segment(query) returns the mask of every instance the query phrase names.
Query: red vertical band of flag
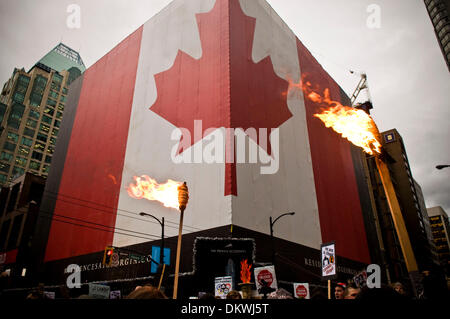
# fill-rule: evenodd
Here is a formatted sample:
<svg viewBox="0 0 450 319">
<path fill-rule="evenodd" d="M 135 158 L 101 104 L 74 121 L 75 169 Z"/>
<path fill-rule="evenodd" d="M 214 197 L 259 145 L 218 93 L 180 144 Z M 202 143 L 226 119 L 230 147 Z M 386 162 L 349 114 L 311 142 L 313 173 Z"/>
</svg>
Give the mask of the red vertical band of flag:
<svg viewBox="0 0 450 319">
<path fill-rule="evenodd" d="M 61 180 L 54 212 L 55 216 L 50 231 L 45 257 L 45 261 L 65 258 L 99 251 L 112 243 L 126 147 L 142 34 L 142 26 L 93 65 L 85 73 Z M 84 225 L 85 227 L 73 225 L 74 223 Z M 85 220 L 87 223 L 76 221 L 73 220 Z M 68 220 L 62 216 L 71 217 Z"/>
<path fill-rule="evenodd" d="M 305 97 L 305 102 L 308 130 L 319 212 L 322 237 L 323 242 L 335 241 L 338 255 L 361 262 L 370 263 L 370 258 L 359 196 L 349 142 L 330 129 L 325 127 L 321 121 L 312 115 L 321 112 L 321 106 Z M 341 101 L 340 88 L 314 58 L 298 39 L 297 44 L 301 73 L 308 81 L 322 89 L 328 88 L 332 100 Z"/>
</svg>

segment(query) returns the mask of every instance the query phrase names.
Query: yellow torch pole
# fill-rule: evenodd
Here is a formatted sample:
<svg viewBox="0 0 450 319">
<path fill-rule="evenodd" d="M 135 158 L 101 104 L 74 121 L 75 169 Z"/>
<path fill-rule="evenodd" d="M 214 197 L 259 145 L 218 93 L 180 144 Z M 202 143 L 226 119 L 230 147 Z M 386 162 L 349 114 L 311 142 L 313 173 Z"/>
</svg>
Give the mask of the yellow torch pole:
<svg viewBox="0 0 450 319">
<path fill-rule="evenodd" d="M 189 199 L 188 188 L 185 181 L 184 184 L 178 187 L 178 197 L 180 212 L 180 217 L 179 230 L 177 248 L 176 262 L 175 273 L 174 284 L 173 295 L 173 299 L 177 299 L 178 285 L 179 270 L 180 258 L 181 247 L 182 233 L 183 220 L 184 212 L 186 208 Z"/>
<path fill-rule="evenodd" d="M 418 282 L 418 267 L 406 227 L 392 182 L 388 168 L 385 162 L 384 162 L 379 158 L 375 156 L 376 163 L 386 195 L 394 224 L 406 265 L 408 271 L 414 287 L 413 287 L 416 292 L 416 285 Z"/>
<path fill-rule="evenodd" d="M 173 299 L 177 299 L 178 283 L 179 270 L 180 256 L 181 247 L 182 231 L 182 226 L 183 220 L 184 210 L 185 209 L 181 210 L 180 219 L 179 230 L 177 247 L 176 264 L 175 273 L 174 286 L 173 295 Z"/>
</svg>

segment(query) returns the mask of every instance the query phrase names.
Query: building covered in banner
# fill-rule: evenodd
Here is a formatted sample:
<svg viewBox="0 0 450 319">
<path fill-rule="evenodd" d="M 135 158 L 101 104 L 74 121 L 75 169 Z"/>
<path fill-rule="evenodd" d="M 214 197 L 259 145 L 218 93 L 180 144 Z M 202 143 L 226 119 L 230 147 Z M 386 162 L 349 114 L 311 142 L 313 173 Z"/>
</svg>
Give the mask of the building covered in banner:
<svg viewBox="0 0 450 319">
<path fill-rule="evenodd" d="M 142 211 L 164 221 L 164 244 L 169 274 L 173 274 L 179 219 L 179 210 L 164 207 L 160 202 L 133 198 L 127 190 L 137 177 L 147 175 L 161 183 L 169 180 L 186 181 L 191 195 L 184 215 L 179 294 L 185 296 L 214 289 L 214 277 L 233 276 L 238 284 L 240 261 L 247 259 L 253 266 L 275 264 L 279 283 L 307 282 L 321 284 L 320 245 L 334 240 L 336 247 L 338 276 L 343 279 L 351 277 L 371 262 L 363 213 L 372 209 L 360 150 L 327 128 L 314 115 L 324 106 L 305 97 L 301 87 L 302 81 L 308 81 L 321 93 L 327 91 L 331 99 L 349 106 L 350 100 L 265 0 L 176 0 L 120 43 L 71 84 L 58 140 L 40 209 L 48 218 L 39 218 L 32 246 L 30 275 L 47 284 L 65 283 L 67 266 L 74 263 L 81 267 L 82 282 L 107 281 L 113 283 L 137 278 L 152 279 L 152 258 L 160 254 L 161 225 L 155 219 L 139 215 Z M 106 267 L 101 263 L 106 245 L 117 247 L 114 265 Z M 270 234 L 269 220 L 287 212 L 296 212 L 277 221 L 273 226 L 273 241 Z M 173 282 L 169 278 L 165 284 L 169 291 Z"/>
</svg>

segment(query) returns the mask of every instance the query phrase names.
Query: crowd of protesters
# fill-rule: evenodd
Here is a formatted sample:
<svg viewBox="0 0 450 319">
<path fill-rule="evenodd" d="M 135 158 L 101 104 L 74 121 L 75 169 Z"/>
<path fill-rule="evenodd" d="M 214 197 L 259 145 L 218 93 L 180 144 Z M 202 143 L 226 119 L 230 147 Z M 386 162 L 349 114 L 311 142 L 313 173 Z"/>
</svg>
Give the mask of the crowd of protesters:
<svg viewBox="0 0 450 319">
<path fill-rule="evenodd" d="M 316 286 L 310 291 L 310 299 L 315 300 L 324 300 L 328 299 L 343 300 L 376 300 L 386 300 L 390 299 L 395 300 L 405 300 L 424 299 L 428 300 L 448 298 L 449 294 L 448 287 L 429 274 L 424 274 L 422 282 L 423 289 L 417 297 L 404 284 L 397 282 L 390 285 L 383 285 L 379 288 L 358 287 L 351 281 L 334 283 L 330 298 L 327 294 L 327 288 Z M 128 291 L 127 295 L 120 297 L 126 299 L 169 299 L 164 292 L 160 290 L 149 283 L 142 286 L 137 286 Z M 51 298 L 44 290 L 44 285 L 40 284 L 39 286 L 28 291 L 25 298 L 28 299 L 46 299 Z M 293 295 L 285 289 L 281 288 L 264 295 L 263 299 L 294 299 Z M 68 288 L 62 285 L 58 292 L 58 299 L 92 299 L 95 298 L 86 294 L 82 294 L 76 297 L 72 296 Z M 233 290 L 226 295 L 226 299 L 243 299 L 241 292 Z M 202 293 L 197 299 L 221 299 L 217 297 L 210 293 Z"/>
</svg>

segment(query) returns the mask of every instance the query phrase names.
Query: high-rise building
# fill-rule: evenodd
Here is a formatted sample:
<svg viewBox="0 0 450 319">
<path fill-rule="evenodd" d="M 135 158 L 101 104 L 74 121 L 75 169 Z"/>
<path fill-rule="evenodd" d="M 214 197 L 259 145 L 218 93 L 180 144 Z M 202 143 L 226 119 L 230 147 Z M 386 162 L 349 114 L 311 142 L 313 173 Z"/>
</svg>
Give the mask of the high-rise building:
<svg viewBox="0 0 450 319">
<path fill-rule="evenodd" d="M 384 148 L 393 160 L 388 164 L 403 216 L 417 262 L 420 270 L 426 270 L 430 268 L 434 262 L 430 245 L 429 236 L 427 232 L 428 217 L 421 207 L 421 202 L 422 194 L 418 194 L 422 190 L 416 188 L 416 183 L 413 177 L 403 139 L 396 129 L 392 129 L 381 133 Z"/>
<path fill-rule="evenodd" d="M 23 69 L 15 69 L 10 79 L 5 83 L 1 92 L 0 101 L 0 186 L 6 186 L 14 179 L 26 172 L 31 172 L 36 175 L 47 176 L 62 119 L 68 91 L 68 85 L 84 71 L 85 67 L 78 53 L 65 45 L 60 43 L 40 60 L 27 72 Z"/>
<path fill-rule="evenodd" d="M 428 13 L 434 27 L 435 33 L 440 47 L 445 60 L 450 71 L 450 0 L 424 0 Z"/>
<path fill-rule="evenodd" d="M 438 265 L 439 263 L 439 258 L 438 256 L 433 238 L 431 226 L 429 217 L 426 206 L 425 201 L 423 194 L 422 189 L 418 182 L 414 179 L 414 183 L 419 204 L 421 215 L 422 213 L 422 219 L 430 248 L 431 256 L 432 259 L 434 264 Z"/>
<path fill-rule="evenodd" d="M 385 151 L 384 157 L 387 163 L 405 224 L 417 263 L 420 271 L 429 270 L 439 263 L 435 252 L 430 223 L 426 209 L 424 198 L 420 185 L 414 180 L 403 140 L 397 130 L 393 129 L 381 133 L 383 147 Z M 371 241 L 370 249 L 374 252 L 379 251 L 380 261 L 391 281 L 408 282 L 408 274 L 405 262 L 383 186 L 373 157 L 367 155 L 367 162 L 369 181 L 372 191 L 375 207 L 372 211 L 374 215 L 367 216 L 376 221 L 375 225 L 380 227 L 378 233 L 379 243 Z"/>
<path fill-rule="evenodd" d="M 433 238 L 440 263 L 446 271 L 447 276 L 450 276 L 450 231 L 449 220 L 448 216 L 444 210 L 440 206 L 436 206 L 438 207 L 427 208 L 428 215 L 430 220 Z"/>
<path fill-rule="evenodd" d="M 377 241 L 370 241 L 370 251 L 375 254 L 374 263 L 380 264 L 384 274 L 390 282 L 400 281 L 405 283 L 409 282 L 409 277 L 404 258 L 391 213 L 383 185 L 373 156 L 367 155 L 368 179 L 370 183 L 373 196 L 373 201 L 375 208 L 371 211 L 374 213 L 365 212 L 365 219 L 376 221 L 373 226 L 378 227 L 377 232 L 372 231 L 372 236 L 377 235 Z"/>
<path fill-rule="evenodd" d="M 28 172 L 11 181 L 10 187 L 2 187 L 0 191 L 0 254 L 4 254 L 7 256 L 15 256 L 2 265 L 11 269 L 11 275 L 16 276 L 21 276 L 23 266 L 26 262 L 29 247 L 32 237 L 44 189 L 45 183 L 45 179 L 41 176 L 37 176 Z"/>
</svg>

